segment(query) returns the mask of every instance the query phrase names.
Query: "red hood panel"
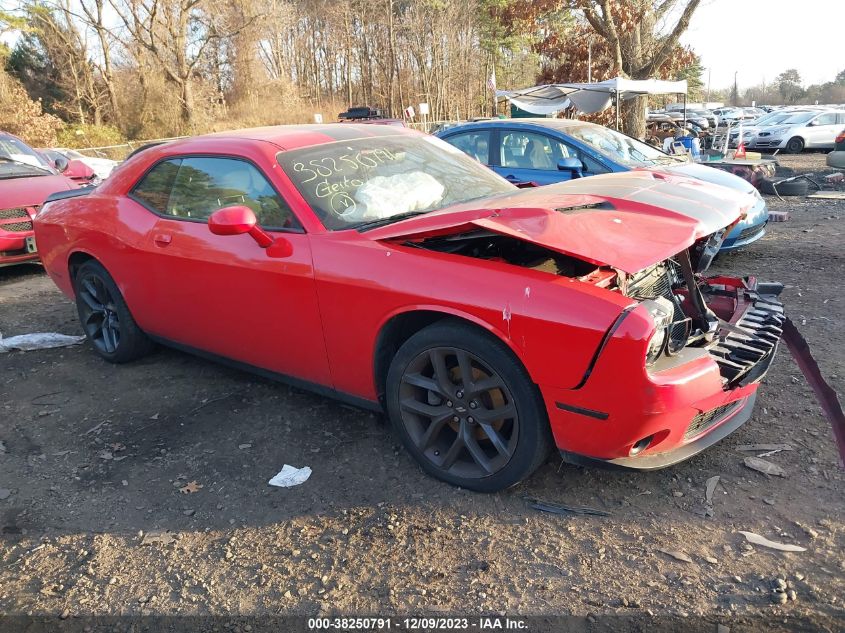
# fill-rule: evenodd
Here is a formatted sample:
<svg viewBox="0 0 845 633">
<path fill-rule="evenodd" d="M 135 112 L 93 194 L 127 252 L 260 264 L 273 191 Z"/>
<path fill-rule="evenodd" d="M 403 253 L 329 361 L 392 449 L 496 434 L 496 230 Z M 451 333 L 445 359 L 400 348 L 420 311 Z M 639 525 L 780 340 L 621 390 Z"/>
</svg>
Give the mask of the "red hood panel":
<svg viewBox="0 0 845 633">
<path fill-rule="evenodd" d="M 466 203 L 369 231 L 365 235 L 378 240 L 411 239 L 477 229 L 483 229 L 510 236 L 600 265 L 610 265 L 632 274 L 676 254 L 689 246 L 697 239 L 729 224 L 739 215 L 739 209 L 726 210 L 707 221 L 671 210 L 671 197 L 664 208 L 642 202 L 595 195 L 565 195 L 555 186 L 521 190 L 512 194 Z M 613 208 L 582 208 L 608 202 Z"/>
<path fill-rule="evenodd" d="M 0 209 L 34 206 L 40 206 L 49 195 L 55 192 L 74 189 L 78 187 L 63 176 L 59 175 L 32 176 L 31 177 L 0 179 Z"/>
<path fill-rule="evenodd" d="M 641 212 L 597 209 L 581 209 L 573 211 L 558 211 L 546 208 L 511 208 L 496 211 L 484 210 L 463 211 L 427 218 L 423 226 L 422 218 L 371 231 L 369 235 L 376 239 L 411 239 L 449 233 L 482 229 L 509 236 L 600 265 L 611 265 L 631 274 L 680 252 L 695 241 L 697 224 L 694 220 L 680 216 L 669 217 L 645 215 Z"/>
<path fill-rule="evenodd" d="M 708 181 L 700 177 L 688 177 L 675 173 L 669 173 L 658 168 L 650 168 L 572 180 L 547 187 L 556 194 L 596 194 L 611 200 L 617 208 L 626 208 L 628 204 L 666 210 L 695 219 L 699 227 L 699 236 L 707 235 L 729 225 L 757 203 L 753 188 L 749 186 L 741 191 Z M 703 170 L 707 172 L 714 170 L 709 167 Z"/>
<path fill-rule="evenodd" d="M 471 222 L 475 226 L 523 240 L 600 265 L 611 265 L 631 274 L 676 254 L 696 239 L 696 223 L 686 218 L 653 218 L 636 212 L 613 210 L 593 210 L 570 213 L 539 209 L 533 210 L 504 210 L 498 217 L 482 218 Z"/>
</svg>

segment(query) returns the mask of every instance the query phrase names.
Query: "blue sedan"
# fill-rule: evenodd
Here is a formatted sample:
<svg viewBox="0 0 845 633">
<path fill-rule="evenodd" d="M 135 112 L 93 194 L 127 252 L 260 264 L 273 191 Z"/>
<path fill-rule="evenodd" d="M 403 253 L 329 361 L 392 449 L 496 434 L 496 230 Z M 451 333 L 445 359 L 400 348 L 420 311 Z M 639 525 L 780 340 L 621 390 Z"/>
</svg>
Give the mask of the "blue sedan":
<svg viewBox="0 0 845 633">
<path fill-rule="evenodd" d="M 543 185 L 610 172 L 621 172 L 639 168 L 655 168 L 753 194 L 756 202 L 746 216 L 728 235 L 720 250 L 729 251 L 746 245 L 763 237 L 768 219 L 766 203 L 754 187 L 743 179 L 723 171 L 674 157 L 640 141 L 605 127 L 581 121 L 560 119 L 502 119 L 469 123 L 450 127 L 436 135 L 483 163 L 508 180 L 514 183 L 532 182 Z"/>
</svg>

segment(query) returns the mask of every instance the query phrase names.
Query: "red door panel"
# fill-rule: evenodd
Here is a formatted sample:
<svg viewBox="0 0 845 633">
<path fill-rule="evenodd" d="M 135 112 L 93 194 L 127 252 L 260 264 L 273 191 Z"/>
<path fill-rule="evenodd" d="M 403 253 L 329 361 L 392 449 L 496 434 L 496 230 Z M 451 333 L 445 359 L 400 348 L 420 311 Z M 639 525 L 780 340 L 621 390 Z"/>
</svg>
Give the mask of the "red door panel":
<svg viewBox="0 0 845 633">
<path fill-rule="evenodd" d="M 327 385 L 331 382 L 317 302 L 310 244 L 307 234 L 281 233 L 292 245 L 292 255 L 286 258 L 271 258 L 249 235 L 219 236 L 211 234 L 206 223 L 164 218 L 159 218 L 148 234 L 144 249 L 147 253 L 145 277 L 151 282 L 145 293 L 153 303 L 156 314 L 148 326 L 150 333 L 169 340 L 268 370 Z"/>
</svg>

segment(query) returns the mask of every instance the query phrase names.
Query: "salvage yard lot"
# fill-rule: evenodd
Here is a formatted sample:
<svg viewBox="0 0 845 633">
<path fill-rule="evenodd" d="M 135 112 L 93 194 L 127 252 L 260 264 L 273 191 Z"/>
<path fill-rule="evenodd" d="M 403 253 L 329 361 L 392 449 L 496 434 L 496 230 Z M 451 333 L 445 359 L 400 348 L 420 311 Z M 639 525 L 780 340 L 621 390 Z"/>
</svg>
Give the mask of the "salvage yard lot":
<svg viewBox="0 0 845 633">
<path fill-rule="evenodd" d="M 829 426 L 785 346 L 771 369 L 750 422 L 716 446 L 683 464 L 652 473 L 615 472 L 567 466 L 554 456 L 526 483 L 499 495 L 482 495 L 456 489 L 423 475 L 378 416 L 165 348 L 136 363 L 112 367 L 85 346 L 0 355 L 0 612 L 8 614 L 80 615 L 182 615 L 499 613 L 633 616 L 632 628 L 654 616 L 687 619 L 686 630 L 714 630 L 718 620 L 738 630 L 759 630 L 761 616 L 773 631 L 801 626 L 836 631 L 845 617 L 845 510 L 843 478 Z M 825 376 L 839 393 L 845 393 L 845 299 L 843 292 L 844 201 L 769 198 L 770 209 L 790 211 L 790 221 L 771 225 L 766 238 L 717 262 L 714 270 L 784 282 L 785 307 L 809 342 Z M 0 331 L 6 336 L 42 330 L 78 334 L 75 309 L 37 266 L 0 269 Z M 770 477 L 744 467 L 740 444 L 787 443 L 793 448 L 767 457 L 786 471 L 786 477 Z M 605 510 L 610 516 L 559 516 L 534 510 L 528 498 Z M 306 484 L 283 490 L 266 484 L 286 464 L 314 469 Z M 808 548 L 804 553 L 783 553 L 747 544 L 738 529 Z M 823 154 L 781 158 L 798 169 L 823 170 Z M 798 596 L 782 605 L 773 604 L 771 588 L 781 577 Z M 705 501 L 705 481 L 721 476 L 710 506 Z"/>
</svg>

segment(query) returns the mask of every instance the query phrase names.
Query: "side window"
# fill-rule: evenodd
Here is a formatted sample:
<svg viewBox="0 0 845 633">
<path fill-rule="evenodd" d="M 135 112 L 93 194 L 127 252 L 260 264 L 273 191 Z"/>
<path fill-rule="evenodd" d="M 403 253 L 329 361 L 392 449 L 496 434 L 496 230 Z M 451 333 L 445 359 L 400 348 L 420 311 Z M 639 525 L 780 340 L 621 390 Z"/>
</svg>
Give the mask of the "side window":
<svg viewBox="0 0 845 633">
<path fill-rule="evenodd" d="M 590 175 L 595 175 L 609 172 L 608 169 L 601 163 L 588 154 L 580 150 L 576 147 L 567 143 L 559 141 L 554 141 L 558 146 L 559 158 L 574 157 L 580 159 L 584 167 L 584 172 Z"/>
<path fill-rule="evenodd" d="M 443 139 L 444 140 L 485 165 L 489 164 L 490 130 L 482 130 L 456 134 Z"/>
<path fill-rule="evenodd" d="M 181 163 L 181 159 L 174 159 L 162 162 L 153 167 L 135 187 L 132 192 L 133 196 L 141 201 L 151 208 L 163 214 L 167 213 L 168 203 L 173 185 Z"/>
<path fill-rule="evenodd" d="M 557 161 L 561 158 L 559 144 L 551 138 L 544 135 L 527 132 L 503 132 L 501 136 L 500 163 L 503 167 L 509 167 L 525 169 L 552 170 L 557 170 Z"/>
<path fill-rule="evenodd" d="M 845 124 L 845 112 L 840 112 L 838 113 L 837 114 L 837 124 Z"/>
<path fill-rule="evenodd" d="M 183 158 L 176 175 L 167 207 L 164 213 L 180 218 L 206 221 L 211 214 L 219 209 L 230 206 L 243 205 L 253 209 L 260 225 L 267 229 L 299 228 L 298 223 L 287 205 L 256 167 L 245 161 L 236 159 L 208 157 Z"/>
<path fill-rule="evenodd" d="M 816 126 L 828 125 L 832 125 L 836 123 L 836 113 L 827 113 L 818 117 L 813 121 Z"/>
</svg>

